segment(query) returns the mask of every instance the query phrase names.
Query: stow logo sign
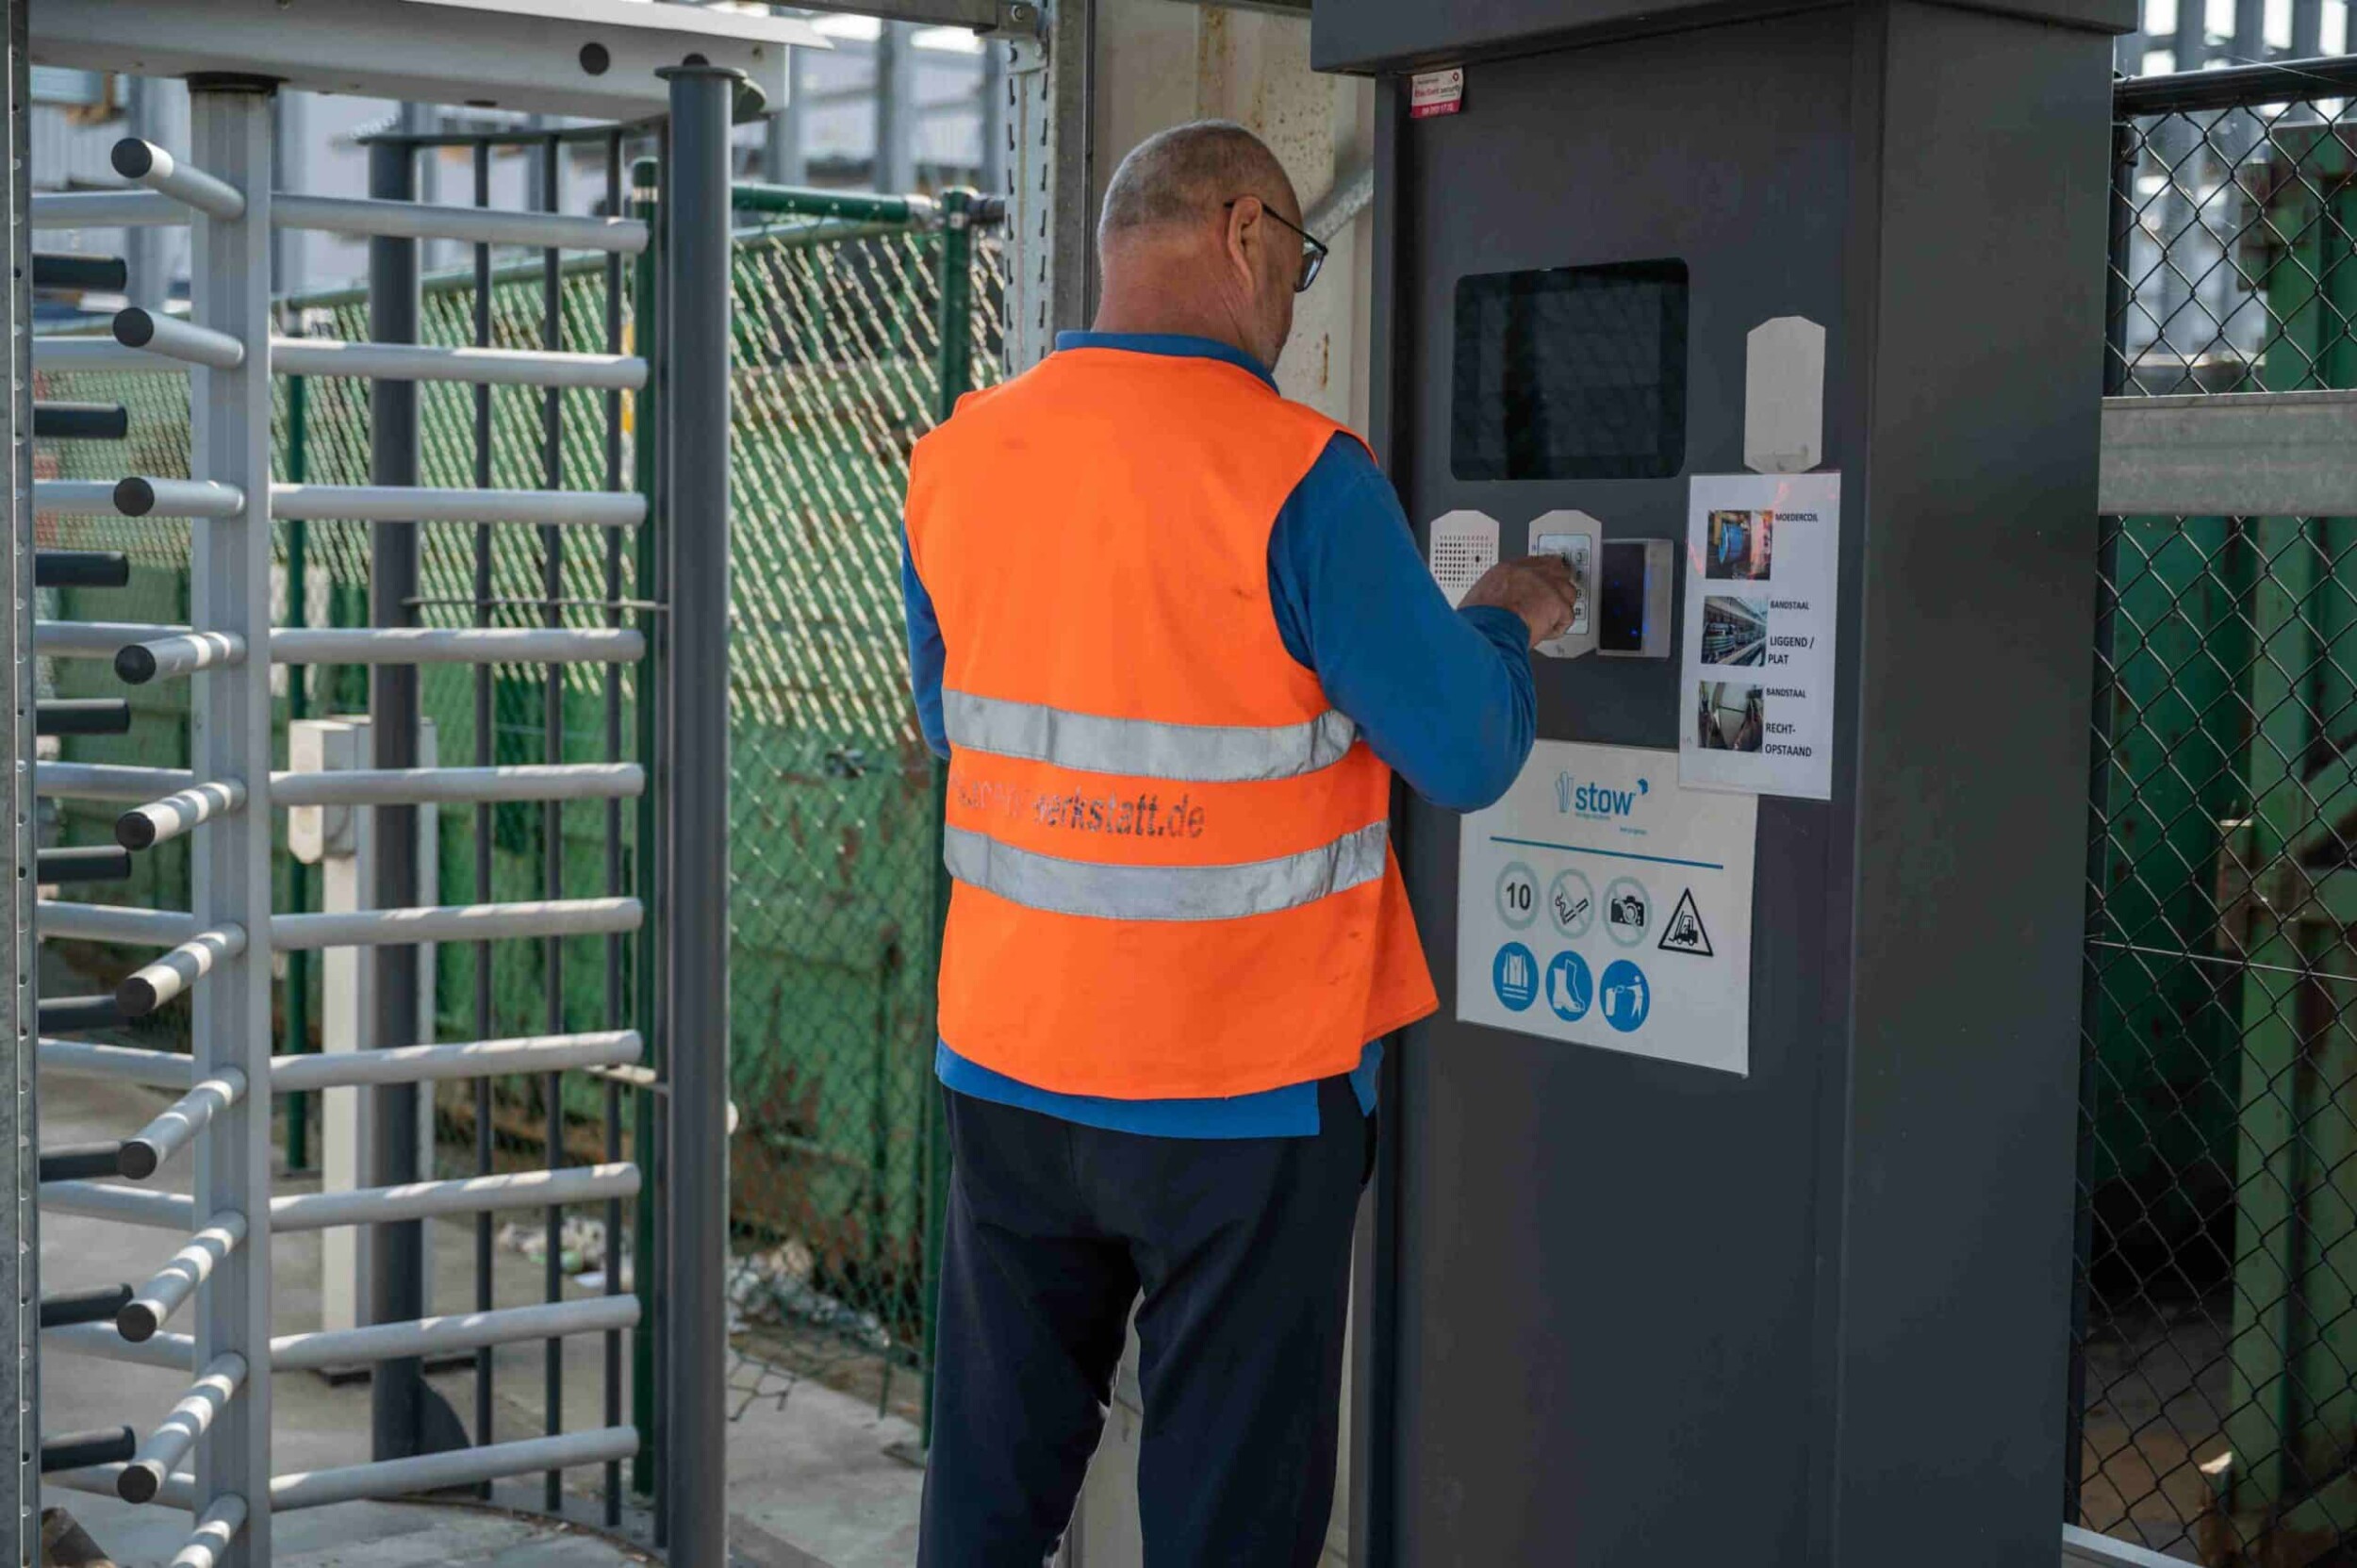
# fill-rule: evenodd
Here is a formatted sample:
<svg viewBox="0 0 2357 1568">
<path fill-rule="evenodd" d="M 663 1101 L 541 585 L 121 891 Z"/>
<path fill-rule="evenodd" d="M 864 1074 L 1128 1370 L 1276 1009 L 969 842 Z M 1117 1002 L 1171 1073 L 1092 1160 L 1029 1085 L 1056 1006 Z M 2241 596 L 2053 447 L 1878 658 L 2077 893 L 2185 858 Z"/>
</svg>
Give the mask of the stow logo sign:
<svg viewBox="0 0 2357 1568">
<path fill-rule="evenodd" d="M 1602 784 L 1579 782 L 1569 769 L 1559 772 L 1555 782 L 1557 808 L 1559 814 L 1599 820 L 1628 818 L 1638 802 L 1651 793 L 1649 782 L 1640 777 L 1633 789 L 1617 789 Z"/>
</svg>

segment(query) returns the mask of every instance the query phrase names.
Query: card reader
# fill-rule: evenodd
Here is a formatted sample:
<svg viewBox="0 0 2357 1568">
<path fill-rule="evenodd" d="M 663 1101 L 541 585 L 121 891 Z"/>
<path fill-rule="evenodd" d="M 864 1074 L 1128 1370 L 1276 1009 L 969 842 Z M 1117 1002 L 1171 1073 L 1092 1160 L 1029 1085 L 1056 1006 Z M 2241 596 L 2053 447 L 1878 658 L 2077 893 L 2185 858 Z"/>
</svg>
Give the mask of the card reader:
<svg viewBox="0 0 2357 1568">
<path fill-rule="evenodd" d="M 1665 539 L 1604 540 L 1596 589 L 1596 651 L 1604 656 L 1665 659 L 1670 655 L 1673 560 L 1672 542 Z"/>
<path fill-rule="evenodd" d="M 1571 564 L 1580 593 L 1579 612 L 1564 635 L 1538 644 L 1536 652 L 1550 658 L 1570 659 L 1593 652 L 1618 657 L 1666 659 L 1669 655 L 1673 558 L 1671 541 L 1663 539 L 1607 540 L 1600 520 L 1582 511 L 1567 509 L 1544 513 L 1528 526 L 1531 553 L 1559 555 Z"/>
</svg>

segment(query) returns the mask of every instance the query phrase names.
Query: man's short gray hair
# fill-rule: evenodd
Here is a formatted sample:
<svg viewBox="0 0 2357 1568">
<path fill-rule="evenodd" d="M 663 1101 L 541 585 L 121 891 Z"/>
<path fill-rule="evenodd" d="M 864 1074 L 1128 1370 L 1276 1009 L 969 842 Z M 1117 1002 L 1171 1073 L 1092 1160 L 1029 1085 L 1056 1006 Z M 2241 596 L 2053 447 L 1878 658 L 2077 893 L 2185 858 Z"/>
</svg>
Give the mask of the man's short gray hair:
<svg viewBox="0 0 2357 1568">
<path fill-rule="evenodd" d="M 1198 222 L 1217 212 L 1225 202 L 1250 195 L 1271 203 L 1292 188 L 1277 158 L 1259 138 L 1242 125 L 1224 120 L 1202 120 L 1162 130 L 1136 146 L 1119 164 L 1107 190 L 1098 226 L 1099 242 L 1137 230 Z"/>
</svg>

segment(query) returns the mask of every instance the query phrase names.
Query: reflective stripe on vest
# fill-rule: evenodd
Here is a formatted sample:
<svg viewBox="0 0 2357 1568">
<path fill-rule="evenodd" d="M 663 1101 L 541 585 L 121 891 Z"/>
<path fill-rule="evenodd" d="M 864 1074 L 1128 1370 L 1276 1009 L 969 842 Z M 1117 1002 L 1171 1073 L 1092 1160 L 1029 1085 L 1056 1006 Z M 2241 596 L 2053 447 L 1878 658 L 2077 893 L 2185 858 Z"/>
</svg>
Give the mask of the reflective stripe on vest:
<svg viewBox="0 0 2357 1568">
<path fill-rule="evenodd" d="M 948 740 L 954 746 L 981 752 L 1043 762 L 1078 770 L 1184 783 L 1242 783 L 1297 777 L 1329 767 L 1345 756 L 1358 736 L 1355 722 L 1336 709 L 1303 723 L 1272 727 L 1210 726 L 1116 718 L 945 689 L 943 713 Z"/>
<path fill-rule="evenodd" d="M 1266 861 L 1225 866 L 1144 867 L 1072 861 L 1014 848 L 965 828 L 945 830 L 944 862 L 954 878 L 1025 908 L 1092 918 L 1160 922 L 1235 919 L 1288 910 L 1378 880 L 1385 872 L 1389 823 L 1377 821 L 1314 850 Z"/>
</svg>

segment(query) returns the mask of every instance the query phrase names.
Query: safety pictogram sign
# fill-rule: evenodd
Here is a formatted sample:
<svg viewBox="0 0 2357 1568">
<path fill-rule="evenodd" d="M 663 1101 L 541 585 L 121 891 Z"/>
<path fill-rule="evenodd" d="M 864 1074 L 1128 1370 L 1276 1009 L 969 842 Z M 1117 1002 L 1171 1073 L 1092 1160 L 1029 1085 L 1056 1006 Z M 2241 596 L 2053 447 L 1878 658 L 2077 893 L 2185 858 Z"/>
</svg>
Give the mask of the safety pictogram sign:
<svg viewBox="0 0 2357 1568">
<path fill-rule="evenodd" d="M 1696 906 L 1692 891 L 1689 887 L 1681 896 L 1657 945 L 1660 950 L 1693 954 L 1705 957 L 1716 956 Z"/>
<path fill-rule="evenodd" d="M 1755 796 L 1680 786 L 1677 751 L 1541 740 L 1504 801 L 1461 821 L 1457 1007 L 1462 1020 L 1519 1033 L 1737 1073 L 1748 1072 L 1751 933 L 1757 805 Z"/>
</svg>

